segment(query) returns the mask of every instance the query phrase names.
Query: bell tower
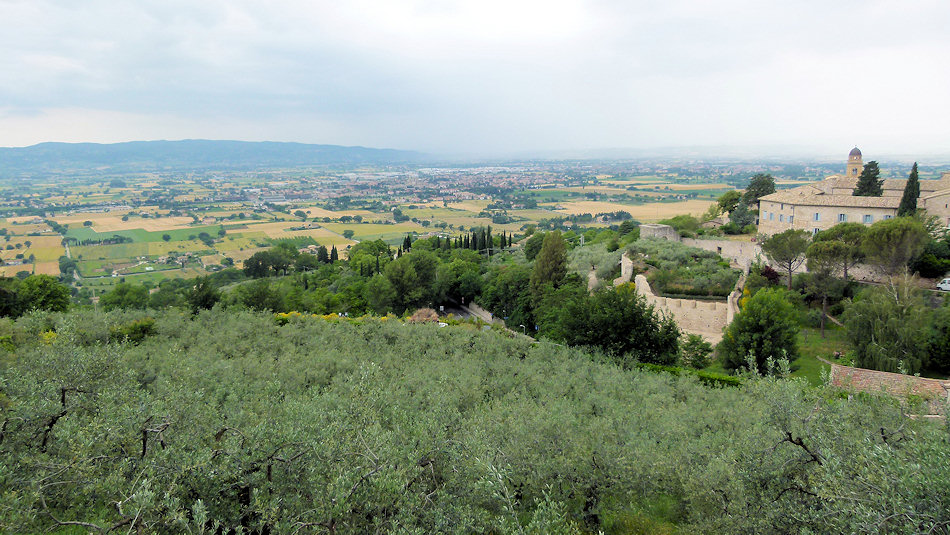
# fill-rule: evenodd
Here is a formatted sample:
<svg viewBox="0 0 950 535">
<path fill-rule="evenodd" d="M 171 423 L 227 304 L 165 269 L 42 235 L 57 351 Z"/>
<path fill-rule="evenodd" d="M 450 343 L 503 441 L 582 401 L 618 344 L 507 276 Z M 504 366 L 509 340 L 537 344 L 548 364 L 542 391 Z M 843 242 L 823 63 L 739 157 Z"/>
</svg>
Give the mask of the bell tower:
<svg viewBox="0 0 950 535">
<path fill-rule="evenodd" d="M 846 176 L 850 178 L 857 178 L 863 170 L 862 152 L 856 147 L 850 151 L 846 167 Z"/>
</svg>

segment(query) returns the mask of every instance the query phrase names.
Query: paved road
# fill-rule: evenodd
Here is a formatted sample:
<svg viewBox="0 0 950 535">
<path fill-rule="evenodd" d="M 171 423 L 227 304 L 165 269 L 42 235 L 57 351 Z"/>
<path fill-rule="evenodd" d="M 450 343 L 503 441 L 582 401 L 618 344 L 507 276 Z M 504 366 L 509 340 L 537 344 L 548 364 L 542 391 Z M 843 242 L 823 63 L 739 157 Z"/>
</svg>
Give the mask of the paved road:
<svg viewBox="0 0 950 535">
<path fill-rule="evenodd" d="M 455 317 L 463 319 L 469 318 L 473 316 L 469 311 L 458 306 L 452 305 L 445 305 L 444 311 L 439 313 L 442 315 L 446 315 L 451 314 Z"/>
</svg>

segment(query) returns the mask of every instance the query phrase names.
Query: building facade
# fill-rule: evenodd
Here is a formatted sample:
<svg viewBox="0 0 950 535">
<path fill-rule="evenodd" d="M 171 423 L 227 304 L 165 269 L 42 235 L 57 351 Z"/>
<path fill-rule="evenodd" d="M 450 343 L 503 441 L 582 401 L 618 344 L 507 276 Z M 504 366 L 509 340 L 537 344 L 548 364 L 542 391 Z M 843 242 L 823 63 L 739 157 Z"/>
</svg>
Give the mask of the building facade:
<svg viewBox="0 0 950 535">
<path fill-rule="evenodd" d="M 906 183 L 906 179 L 886 179 L 883 184 L 883 195 L 879 197 L 852 196 L 863 166 L 860 149 L 855 148 L 849 153 L 845 176 L 833 175 L 820 182 L 778 191 L 759 199 L 759 232 L 768 235 L 779 233 L 789 229 L 800 229 L 815 233 L 845 222 L 856 222 L 869 225 L 881 220 L 896 217 Z M 937 216 L 940 222 L 950 228 L 950 172 L 945 172 L 939 180 L 920 180 L 920 195 L 917 208 L 925 209 L 929 215 Z"/>
</svg>

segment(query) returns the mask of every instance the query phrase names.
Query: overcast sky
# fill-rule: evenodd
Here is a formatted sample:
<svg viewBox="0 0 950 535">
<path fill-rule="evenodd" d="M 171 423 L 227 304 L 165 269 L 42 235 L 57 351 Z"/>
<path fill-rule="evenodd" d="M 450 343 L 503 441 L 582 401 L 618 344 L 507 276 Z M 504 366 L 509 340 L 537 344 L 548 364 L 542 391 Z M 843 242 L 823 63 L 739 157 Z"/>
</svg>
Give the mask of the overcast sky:
<svg viewBox="0 0 950 535">
<path fill-rule="evenodd" d="M 518 0 L 256 0 L 0 0 L 0 146 L 22 146 L 44 141 L 114 141 L 194 138 L 291 141 L 401 148 L 450 153 L 505 154 L 519 151 L 674 146 L 799 147 L 824 153 L 846 153 L 856 143 L 866 154 L 950 152 L 950 2 L 943 0 L 848 1 Z"/>
</svg>

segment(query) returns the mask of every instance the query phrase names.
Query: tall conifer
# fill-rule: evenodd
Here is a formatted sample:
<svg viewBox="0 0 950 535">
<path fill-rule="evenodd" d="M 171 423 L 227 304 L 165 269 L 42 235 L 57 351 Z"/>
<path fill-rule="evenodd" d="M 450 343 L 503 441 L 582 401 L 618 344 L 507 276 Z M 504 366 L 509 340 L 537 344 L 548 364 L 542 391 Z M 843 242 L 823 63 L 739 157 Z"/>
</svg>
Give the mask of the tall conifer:
<svg viewBox="0 0 950 535">
<path fill-rule="evenodd" d="M 859 177 L 858 182 L 853 192 L 853 196 L 866 196 L 881 197 L 883 194 L 883 188 L 882 187 L 883 181 L 880 177 L 880 170 L 876 161 L 869 161 L 864 167 Z"/>
<path fill-rule="evenodd" d="M 918 178 L 918 167 L 916 161 L 913 166 L 904 189 L 898 211 L 898 217 L 913 215 L 917 209 L 917 201 L 920 194 L 920 186 Z"/>
</svg>

